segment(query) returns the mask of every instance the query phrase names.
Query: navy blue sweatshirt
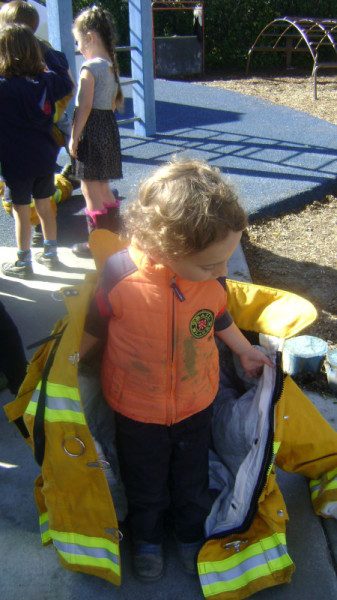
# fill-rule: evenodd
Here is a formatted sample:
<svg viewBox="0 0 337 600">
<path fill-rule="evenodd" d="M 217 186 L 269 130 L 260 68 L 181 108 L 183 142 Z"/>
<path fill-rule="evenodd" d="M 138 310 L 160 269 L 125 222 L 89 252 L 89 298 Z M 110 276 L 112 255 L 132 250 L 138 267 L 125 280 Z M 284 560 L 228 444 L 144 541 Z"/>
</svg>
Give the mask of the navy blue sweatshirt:
<svg viewBox="0 0 337 600">
<path fill-rule="evenodd" d="M 55 71 L 45 72 L 32 77 L 19 77 L 5 78 L 0 76 L 0 160 L 2 168 L 2 174 L 5 180 L 22 180 L 32 177 L 38 177 L 52 174 L 55 170 L 57 154 L 59 149 L 52 136 L 53 117 L 55 110 L 55 102 L 72 92 L 73 84 L 64 65 L 55 61 Z"/>
</svg>

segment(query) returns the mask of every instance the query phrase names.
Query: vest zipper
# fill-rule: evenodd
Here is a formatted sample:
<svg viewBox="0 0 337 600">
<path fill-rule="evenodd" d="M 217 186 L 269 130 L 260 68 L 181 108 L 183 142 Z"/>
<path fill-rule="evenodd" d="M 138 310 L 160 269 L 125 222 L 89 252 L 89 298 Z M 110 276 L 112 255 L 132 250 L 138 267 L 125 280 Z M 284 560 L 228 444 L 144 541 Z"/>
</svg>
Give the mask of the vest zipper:
<svg viewBox="0 0 337 600">
<path fill-rule="evenodd" d="M 171 281 L 170 286 L 173 290 L 173 294 L 172 299 L 173 297 L 172 306 L 172 346 L 171 359 L 173 365 L 174 354 L 175 340 L 175 304 L 174 299 L 175 297 L 181 302 L 185 301 L 185 297 L 181 291 L 177 284 L 174 276 Z"/>
<path fill-rule="evenodd" d="M 183 294 L 179 288 L 175 280 L 175 276 L 171 279 L 170 286 L 173 292 L 172 295 L 172 319 L 171 342 L 171 388 L 170 392 L 171 400 L 172 405 L 173 390 L 174 384 L 174 379 L 173 375 L 174 371 L 173 367 L 174 363 L 175 341 L 175 296 L 182 303 L 185 299 Z M 172 424 L 172 412 L 171 410 L 170 421 Z"/>
<path fill-rule="evenodd" d="M 275 366 L 276 374 L 274 389 L 269 412 L 269 418 L 268 433 L 263 460 L 248 512 L 241 526 L 219 533 L 209 536 L 206 541 L 217 539 L 234 534 L 244 532 L 248 530 L 252 523 L 257 510 L 258 502 L 260 496 L 267 483 L 267 475 L 274 459 L 273 451 L 274 429 L 274 408 L 281 396 L 284 388 L 284 382 L 285 376 L 281 367 L 282 356 L 281 352 L 276 352 L 276 362 Z"/>
<path fill-rule="evenodd" d="M 175 280 L 175 276 L 174 276 L 171 281 L 170 287 L 172 288 L 175 295 L 181 303 L 182 302 L 185 300 L 185 297 L 178 286 Z"/>
<path fill-rule="evenodd" d="M 173 288 L 172 301 L 172 321 L 171 342 L 171 361 L 173 367 L 174 355 L 175 335 L 175 300 L 174 302 L 175 294 L 173 284 L 171 284 L 172 290 Z M 171 394 L 172 392 L 172 374 L 171 376 Z M 173 373 L 173 369 L 172 367 L 171 372 L 172 373 Z"/>
</svg>

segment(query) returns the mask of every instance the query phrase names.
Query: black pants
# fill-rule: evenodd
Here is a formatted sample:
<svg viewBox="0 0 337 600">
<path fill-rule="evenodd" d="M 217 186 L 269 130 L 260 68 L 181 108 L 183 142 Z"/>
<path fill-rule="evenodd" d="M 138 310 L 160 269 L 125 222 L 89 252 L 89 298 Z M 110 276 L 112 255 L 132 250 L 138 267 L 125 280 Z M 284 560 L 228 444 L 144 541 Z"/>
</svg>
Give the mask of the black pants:
<svg viewBox="0 0 337 600">
<path fill-rule="evenodd" d="M 119 456 L 122 477 L 126 490 L 129 508 L 129 521 L 133 539 L 159 544 L 163 539 L 164 527 L 163 521 L 164 514 L 170 507 L 176 536 L 181 542 L 194 542 L 203 537 L 203 525 L 211 506 L 208 490 L 208 452 L 212 411 L 212 406 L 172 426 L 142 423 L 116 414 L 117 449 Z"/>
</svg>

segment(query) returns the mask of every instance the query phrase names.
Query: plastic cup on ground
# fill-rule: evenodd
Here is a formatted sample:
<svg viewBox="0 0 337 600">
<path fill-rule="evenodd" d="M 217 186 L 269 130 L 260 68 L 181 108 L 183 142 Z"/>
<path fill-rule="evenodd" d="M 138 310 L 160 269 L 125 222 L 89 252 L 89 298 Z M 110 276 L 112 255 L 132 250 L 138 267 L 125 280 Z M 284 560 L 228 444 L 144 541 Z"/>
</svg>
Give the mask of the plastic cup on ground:
<svg viewBox="0 0 337 600">
<path fill-rule="evenodd" d="M 284 344 L 283 351 L 283 370 L 290 375 L 296 375 L 305 373 L 318 374 L 323 363 L 328 347 L 326 341 L 318 337 L 305 335 L 287 339 Z"/>
</svg>

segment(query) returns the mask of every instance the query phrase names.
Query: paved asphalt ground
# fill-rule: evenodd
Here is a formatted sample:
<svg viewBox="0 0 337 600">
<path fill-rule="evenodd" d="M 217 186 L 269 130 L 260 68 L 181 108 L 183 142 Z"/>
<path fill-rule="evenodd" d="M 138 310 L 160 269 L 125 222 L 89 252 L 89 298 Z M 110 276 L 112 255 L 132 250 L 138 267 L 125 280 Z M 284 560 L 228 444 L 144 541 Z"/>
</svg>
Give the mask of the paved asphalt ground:
<svg viewBox="0 0 337 600">
<path fill-rule="evenodd" d="M 252 219 L 262 214 L 277 214 L 337 189 L 337 128 L 321 120 L 250 97 L 191 83 L 166 82 L 158 80 L 156 86 L 158 134 L 152 138 L 145 139 L 134 137 L 132 127 L 121 128 L 124 178 L 117 186 L 126 200 L 135 196 L 137 181 L 175 153 L 206 159 L 220 167 L 236 186 Z M 61 567 L 52 547 L 43 548 L 40 544 L 37 515 L 33 497 L 33 481 L 38 472 L 30 451 L 14 428 L 6 423 L 5 415 L 0 413 L 0 552 L 1 558 L 0 593 L 4 600 L 88 600 L 94 597 L 107 600 L 202 600 L 198 581 L 182 573 L 175 555 L 173 542 L 169 539 L 166 546 L 167 566 L 164 578 L 156 584 L 141 584 L 134 579 L 130 567 L 130 554 L 127 540 L 122 542 L 123 584 L 119 590 L 99 579 L 67 571 Z M 289 511 L 288 548 L 297 568 L 291 584 L 269 589 L 254 595 L 262 600 L 335 600 L 337 596 L 336 560 L 337 556 L 337 522 L 322 523 L 312 512 L 306 480 L 299 476 L 280 473 L 279 479 Z M 83 203 L 78 197 L 59 207 L 59 228 L 60 254 L 64 267 L 62 271 L 50 273 L 38 265 L 36 279 L 29 282 L 0 277 L 0 297 L 17 323 L 26 345 L 47 335 L 54 322 L 64 313 L 63 303 L 53 299 L 53 292 L 65 285 L 79 282 L 93 265 L 91 261 L 75 259 L 68 248 L 73 241 L 84 237 Z M 13 222 L 0 211 L 1 262 L 15 257 Z M 332 426 L 337 426 L 337 412 L 333 397 L 325 398 L 313 394 L 312 399 Z M 249 279 L 246 262 L 240 248 L 229 266 L 232 278 Z M 9 392 L 0 392 L 1 405 L 10 399 Z M 128 100 L 124 118 L 131 107 Z"/>
</svg>

